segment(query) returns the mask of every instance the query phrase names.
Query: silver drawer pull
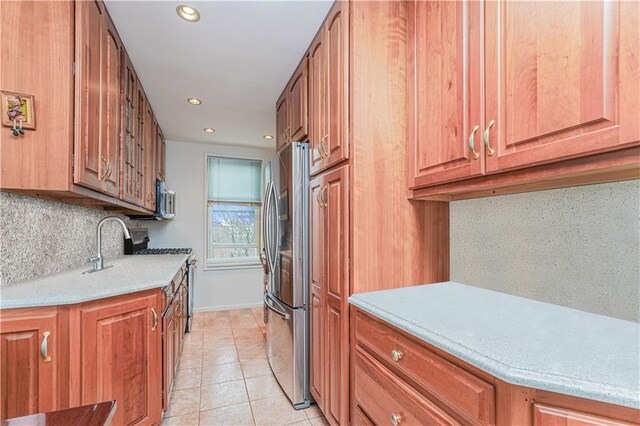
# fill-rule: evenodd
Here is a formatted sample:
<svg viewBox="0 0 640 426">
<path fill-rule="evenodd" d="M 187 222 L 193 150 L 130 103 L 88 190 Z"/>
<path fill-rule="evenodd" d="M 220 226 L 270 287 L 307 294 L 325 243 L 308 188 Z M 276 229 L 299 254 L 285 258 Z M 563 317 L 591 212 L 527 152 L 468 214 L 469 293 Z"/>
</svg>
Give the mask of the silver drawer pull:
<svg viewBox="0 0 640 426">
<path fill-rule="evenodd" d="M 403 355 L 404 354 L 400 351 L 394 349 L 394 350 L 391 351 L 391 358 L 396 362 L 397 362 L 402 359 Z"/>
<path fill-rule="evenodd" d="M 396 426 L 400 424 L 402 419 L 401 415 L 396 413 L 392 413 L 390 416 L 390 419 L 393 426 Z"/>
<path fill-rule="evenodd" d="M 48 331 L 43 332 L 43 337 L 40 349 L 41 354 L 45 363 L 47 363 L 51 362 L 51 356 L 48 355 L 48 339 L 51 333 Z"/>
</svg>

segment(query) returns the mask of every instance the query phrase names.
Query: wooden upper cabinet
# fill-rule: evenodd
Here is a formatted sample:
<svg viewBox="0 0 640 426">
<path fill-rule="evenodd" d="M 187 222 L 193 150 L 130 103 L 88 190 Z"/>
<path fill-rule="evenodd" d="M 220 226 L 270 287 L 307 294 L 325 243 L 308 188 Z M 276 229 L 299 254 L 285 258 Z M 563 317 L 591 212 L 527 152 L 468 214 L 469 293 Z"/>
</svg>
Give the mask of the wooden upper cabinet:
<svg viewBox="0 0 640 426">
<path fill-rule="evenodd" d="M 597 153 L 635 144 L 640 141 L 640 64 L 637 59 L 640 55 L 640 4 L 636 2 L 599 1 L 581 2 L 504 2 L 485 2 L 485 61 L 486 109 L 485 124 L 488 173 L 540 164 Z"/>
<path fill-rule="evenodd" d="M 288 114 L 287 91 L 286 87 L 285 90 L 281 95 L 276 104 L 276 150 L 278 150 L 288 142 L 288 134 L 290 130 L 288 127 Z"/>
<path fill-rule="evenodd" d="M 119 132 L 120 112 L 120 74 L 121 43 L 102 2 L 88 1 L 76 3 L 76 63 L 78 68 L 76 72 L 75 149 L 75 159 L 74 182 L 110 195 L 119 195 L 119 185 L 120 169 L 119 152 L 120 136 Z"/>
<path fill-rule="evenodd" d="M 144 131 L 144 158 L 145 180 L 144 207 L 150 210 L 155 210 L 156 196 L 156 163 L 155 159 L 156 137 L 157 133 L 156 130 L 157 124 L 155 121 L 154 116 L 149 103 L 145 97 L 145 106 L 143 122 Z"/>
<path fill-rule="evenodd" d="M 142 173 L 139 169 L 138 161 L 142 154 L 141 144 L 142 138 L 141 133 L 138 133 L 139 128 L 138 117 L 139 106 L 138 91 L 138 80 L 134 69 L 127 54 L 123 50 L 122 69 L 122 101 L 121 150 L 121 187 L 120 198 L 126 201 L 139 205 L 144 205 L 143 200 L 141 186 Z"/>
<path fill-rule="evenodd" d="M 348 134 L 348 87 L 347 82 L 349 58 L 349 23 L 348 12 L 349 6 L 347 2 L 338 0 L 333 5 L 325 22 L 325 29 L 324 40 L 326 47 L 326 83 L 325 87 L 326 93 L 326 131 L 323 151 L 325 152 L 325 168 L 330 167 L 349 157 Z"/>
<path fill-rule="evenodd" d="M 19 314 L 9 314 L 5 310 L 0 320 L 0 419 L 5 419 L 56 410 L 57 400 L 58 337 L 56 308 L 21 309 Z"/>
<path fill-rule="evenodd" d="M 324 32 L 321 28 L 311 45 L 308 56 L 309 80 L 309 138 L 310 172 L 312 176 L 323 169 L 324 154 L 322 150 L 321 142 L 326 134 L 326 116 L 327 112 L 326 105 L 326 80 Z"/>
<path fill-rule="evenodd" d="M 155 154 L 156 162 L 156 175 L 158 180 L 163 181 L 165 180 L 165 167 L 166 149 L 166 145 L 165 140 L 163 134 L 159 125 L 156 125 L 156 150 Z"/>
<path fill-rule="evenodd" d="M 480 15 L 480 3 L 471 1 L 450 2 L 440 1 L 408 2 L 408 23 L 409 47 L 408 51 L 409 139 L 409 187 L 413 187 L 462 179 L 482 174 L 483 155 L 481 122 Z"/>
<path fill-rule="evenodd" d="M 162 374 L 161 367 L 161 339 L 160 308 L 157 294 L 132 296 L 122 297 L 114 300 L 91 303 L 80 309 L 81 359 L 81 405 L 115 399 L 118 406 L 112 424 L 123 425 L 152 425 L 160 422 L 162 398 L 161 393 Z"/>
<path fill-rule="evenodd" d="M 289 110 L 288 114 L 289 128 L 288 142 L 294 141 L 298 142 L 302 142 L 307 139 L 308 131 L 308 58 L 305 56 L 294 73 L 287 87 L 288 106 Z"/>
</svg>

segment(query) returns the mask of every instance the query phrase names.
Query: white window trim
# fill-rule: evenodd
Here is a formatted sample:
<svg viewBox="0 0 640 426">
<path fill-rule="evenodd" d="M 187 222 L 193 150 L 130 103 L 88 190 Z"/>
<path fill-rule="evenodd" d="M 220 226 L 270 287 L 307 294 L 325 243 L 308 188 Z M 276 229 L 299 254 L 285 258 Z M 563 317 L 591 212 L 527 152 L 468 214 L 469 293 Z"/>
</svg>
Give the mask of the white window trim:
<svg viewBox="0 0 640 426">
<path fill-rule="evenodd" d="M 261 161 L 261 174 L 262 178 L 261 187 L 264 194 L 264 164 L 265 160 L 263 158 L 249 157 L 242 157 L 227 155 L 223 155 L 212 153 L 205 153 L 203 158 L 204 182 L 203 201 L 204 221 L 204 229 L 205 233 L 204 240 L 204 249 L 203 251 L 205 259 L 203 271 L 236 270 L 262 268 L 259 257 L 244 258 L 240 258 L 236 261 L 223 260 L 217 261 L 212 261 L 208 258 L 209 248 L 209 219 L 208 215 L 209 201 L 208 183 L 209 179 L 208 172 L 208 158 L 213 157 Z M 259 213 L 259 231 L 258 252 L 260 252 L 262 247 L 262 210 L 263 206 L 261 202 Z"/>
</svg>

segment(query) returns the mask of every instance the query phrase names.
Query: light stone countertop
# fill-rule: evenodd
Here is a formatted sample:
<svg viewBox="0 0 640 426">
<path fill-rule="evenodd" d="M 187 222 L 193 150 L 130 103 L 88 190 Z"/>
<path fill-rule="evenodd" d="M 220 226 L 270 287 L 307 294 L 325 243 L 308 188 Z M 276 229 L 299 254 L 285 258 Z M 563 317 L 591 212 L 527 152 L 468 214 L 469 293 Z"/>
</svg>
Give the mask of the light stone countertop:
<svg viewBox="0 0 640 426">
<path fill-rule="evenodd" d="M 351 304 L 446 352 L 509 383 L 549 391 L 640 409 L 640 324 L 451 282 L 435 284 L 358 294 L 348 298 Z"/>
<path fill-rule="evenodd" d="M 71 270 L 30 280 L 19 282 L 0 288 L 0 308 L 12 308 L 63 305 L 73 304 L 152 289 L 167 286 L 189 256 L 185 254 L 178 255 L 130 255 L 104 260 L 105 267 L 113 264 L 112 268 L 89 274 L 82 274 L 82 272 L 92 268 L 90 264 Z"/>
</svg>

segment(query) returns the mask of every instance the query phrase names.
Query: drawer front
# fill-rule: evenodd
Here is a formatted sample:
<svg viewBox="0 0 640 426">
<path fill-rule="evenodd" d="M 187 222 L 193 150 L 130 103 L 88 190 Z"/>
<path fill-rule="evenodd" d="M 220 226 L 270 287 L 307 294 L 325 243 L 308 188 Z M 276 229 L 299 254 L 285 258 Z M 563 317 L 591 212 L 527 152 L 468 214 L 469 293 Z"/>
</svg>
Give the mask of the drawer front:
<svg viewBox="0 0 640 426">
<path fill-rule="evenodd" d="M 355 376 L 355 398 L 357 403 L 364 415 L 364 419 L 368 420 L 377 425 L 454 425 L 458 423 L 430 401 L 399 380 L 387 369 L 358 347 L 356 351 Z"/>
<path fill-rule="evenodd" d="M 475 424 L 490 425 L 495 423 L 495 389 L 491 384 L 477 377 L 419 345 L 405 338 L 395 331 L 359 313 L 356 320 L 356 333 L 358 344 L 387 361 L 394 371 L 401 373 L 412 380 L 425 389 L 432 395 L 471 423 Z"/>
<path fill-rule="evenodd" d="M 357 407 L 356 405 L 355 409 L 354 414 L 354 418 L 352 419 L 352 423 L 356 426 L 375 426 L 358 405 Z"/>
<path fill-rule="evenodd" d="M 534 409 L 533 424 L 536 426 L 547 426 L 545 425 L 562 426 L 566 425 L 575 426 L 590 426 L 594 425 L 603 426 L 624 426 L 632 424 L 617 420 L 593 415 L 576 411 L 537 404 L 534 404 Z"/>
</svg>

